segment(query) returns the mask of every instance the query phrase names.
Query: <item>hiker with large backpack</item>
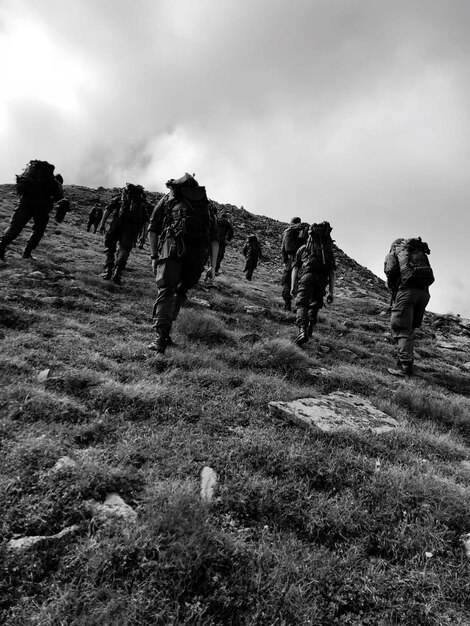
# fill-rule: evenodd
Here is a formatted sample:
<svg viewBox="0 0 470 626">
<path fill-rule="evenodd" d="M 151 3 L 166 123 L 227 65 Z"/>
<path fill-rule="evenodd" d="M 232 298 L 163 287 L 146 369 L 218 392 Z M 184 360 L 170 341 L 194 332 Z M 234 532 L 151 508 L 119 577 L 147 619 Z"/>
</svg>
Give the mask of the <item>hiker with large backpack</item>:
<svg viewBox="0 0 470 626">
<path fill-rule="evenodd" d="M 334 292 L 336 263 L 333 248 L 333 241 L 330 234 L 332 229 L 328 221 L 317 224 L 315 223 L 309 227 L 307 243 L 300 247 L 295 258 L 292 271 L 291 296 L 295 297 L 296 315 L 296 324 L 298 328 L 298 334 L 295 340 L 295 344 L 300 346 L 309 341 L 317 322 L 318 311 L 324 306 L 323 300 L 328 286 L 327 302 L 331 304 L 334 299 Z"/>
<path fill-rule="evenodd" d="M 220 266 L 225 254 L 226 247 L 229 242 L 233 239 L 234 234 L 234 230 L 232 225 L 226 213 L 222 213 L 220 217 L 217 220 L 217 225 L 219 237 L 219 250 L 215 270 L 215 274 L 218 275 L 220 270 Z"/>
<path fill-rule="evenodd" d="M 32 160 L 21 174 L 16 176 L 16 190 L 19 197 L 19 202 L 11 218 L 9 225 L 0 238 L 0 260 L 4 261 L 7 246 L 18 237 L 29 221 L 33 220 L 32 233 L 27 243 L 22 256 L 26 259 L 31 259 L 31 253 L 39 244 L 46 230 L 53 205 L 64 197 L 63 186 L 63 179 L 60 174 L 54 175 L 55 166 L 46 161 Z"/>
<path fill-rule="evenodd" d="M 428 259 L 430 252 L 429 246 L 418 237 L 409 239 L 401 238 L 397 239 L 393 242 L 384 262 L 384 269 L 387 279 L 387 284 L 391 292 L 391 328 L 392 338 L 398 346 L 398 352 L 397 369 L 389 368 L 388 372 L 393 375 L 403 377 L 413 375 L 414 349 L 414 331 L 422 325 L 425 310 L 430 298 L 429 287 L 434 281 L 434 275 Z"/>
<path fill-rule="evenodd" d="M 88 216 L 87 231 L 88 233 L 93 227 L 93 233 L 96 233 L 99 226 L 103 217 L 104 212 L 100 205 L 100 203 L 96 203 L 92 208 Z"/>
<path fill-rule="evenodd" d="M 299 248 L 307 242 L 309 224 L 302 222 L 300 217 L 295 217 L 291 219 L 289 227 L 284 230 L 282 234 L 281 247 L 281 253 L 284 266 L 281 282 L 282 288 L 282 297 L 284 301 L 284 311 L 291 311 L 292 304 L 291 285 L 292 270 L 296 254 Z"/>
<path fill-rule="evenodd" d="M 149 219 L 145 189 L 140 185 L 126 183 L 120 194 L 113 197 L 110 203 L 105 209 L 99 228 L 101 234 L 105 235 L 105 251 L 106 255 L 104 272 L 102 276 L 104 280 L 112 280 L 116 285 L 121 285 L 122 274 L 137 237 L 142 227 Z M 109 230 L 105 233 L 105 227 L 108 217 L 113 215 Z"/>
<path fill-rule="evenodd" d="M 252 279 L 253 273 L 262 257 L 262 251 L 261 246 L 257 237 L 254 233 L 247 238 L 242 251 L 246 259 L 246 263 L 244 268 L 244 272 L 247 280 L 251 281 Z"/>
<path fill-rule="evenodd" d="M 187 292 L 199 282 L 208 255 L 210 255 L 210 279 L 214 278 L 218 252 L 218 230 L 212 204 L 207 196 L 205 187 L 198 184 L 193 175 L 186 173 L 182 178 L 169 180 L 166 184 L 170 192 L 163 196 L 153 211 L 150 221 L 149 232 L 152 266 L 158 290 L 153 310 L 153 326 L 156 331 L 156 339 L 148 347 L 162 355 L 171 343 L 170 334 L 173 322 L 177 319 L 179 311 L 187 296 Z"/>
</svg>

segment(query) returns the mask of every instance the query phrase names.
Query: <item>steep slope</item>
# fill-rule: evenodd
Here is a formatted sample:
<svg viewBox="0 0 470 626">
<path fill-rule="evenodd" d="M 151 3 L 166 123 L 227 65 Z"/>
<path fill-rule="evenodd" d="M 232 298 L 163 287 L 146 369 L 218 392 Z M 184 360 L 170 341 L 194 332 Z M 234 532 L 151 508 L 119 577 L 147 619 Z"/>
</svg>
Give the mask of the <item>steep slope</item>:
<svg viewBox="0 0 470 626">
<path fill-rule="evenodd" d="M 385 369 L 394 360 L 388 327 L 388 294 L 382 281 L 338 249 L 338 286 L 336 302 L 322 310 L 315 338 L 302 351 L 294 346 L 293 316 L 282 311 L 278 249 L 284 224 L 225 204 L 238 232 L 214 285 L 199 284 L 174 329 L 175 346 L 162 358 L 146 351 L 152 336 L 151 313 L 155 291 L 147 250 L 133 250 L 121 289 L 99 278 L 104 258 L 101 238 L 85 231 L 88 210 L 97 198 L 109 200 L 114 190 L 66 187 L 75 208 L 62 225 L 51 224 L 33 263 L 20 259 L 25 233 L 7 251 L 8 264 L 0 266 L 0 324 L 2 392 L 0 430 L 0 496 L 3 501 L 0 554 L 0 621 L 9 624 L 465 624 L 470 621 L 466 555 L 461 536 L 470 531 L 469 469 L 470 321 L 429 313 L 417 338 L 418 374 L 412 381 L 391 380 Z M 334 390 L 360 394 L 401 424 L 395 431 L 381 435 L 350 431 L 334 434 L 303 430 L 268 413 L 269 401 L 321 396 Z M 250 232 L 259 233 L 267 255 L 249 284 L 244 280 L 241 246 Z M 217 472 L 215 496 L 209 503 L 200 498 L 200 472 L 206 465 Z M 12 186 L 0 186 L 0 228 L 4 227 L 16 200 Z M 24 537 L 47 537 L 26 550 L 13 542 Z M 131 508 L 103 504 L 113 492 Z"/>
</svg>

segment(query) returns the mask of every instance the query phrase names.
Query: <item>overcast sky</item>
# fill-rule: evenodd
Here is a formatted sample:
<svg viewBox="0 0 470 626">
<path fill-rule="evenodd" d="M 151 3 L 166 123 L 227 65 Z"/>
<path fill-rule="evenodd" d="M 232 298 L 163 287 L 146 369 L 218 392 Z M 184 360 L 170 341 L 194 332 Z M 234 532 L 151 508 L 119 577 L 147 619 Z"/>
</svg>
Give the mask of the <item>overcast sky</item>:
<svg viewBox="0 0 470 626">
<path fill-rule="evenodd" d="M 420 236 L 429 243 L 436 282 L 431 288 L 430 310 L 470 317 L 469 254 L 470 73 L 469 0 L 105 0 L 0 0 L 0 183 L 14 182 L 14 177 L 32 157 L 51 161 L 68 184 L 122 186 L 126 181 L 143 184 L 148 190 L 163 191 L 165 180 L 193 171 L 212 199 L 245 207 L 248 211 L 286 221 L 296 214 L 308 222 L 330 220 L 338 247 L 383 278 L 383 260 L 394 238 Z"/>
</svg>

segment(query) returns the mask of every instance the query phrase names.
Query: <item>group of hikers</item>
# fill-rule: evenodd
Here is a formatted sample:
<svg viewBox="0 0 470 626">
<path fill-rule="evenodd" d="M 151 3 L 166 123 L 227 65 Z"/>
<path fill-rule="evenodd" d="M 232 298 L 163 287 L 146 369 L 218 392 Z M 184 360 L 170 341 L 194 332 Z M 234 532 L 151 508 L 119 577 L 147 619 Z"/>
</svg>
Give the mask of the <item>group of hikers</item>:
<svg viewBox="0 0 470 626">
<path fill-rule="evenodd" d="M 166 184 L 168 192 L 152 207 L 142 186 L 128 183 L 103 210 L 97 202 L 89 214 L 87 230 L 104 234 L 105 260 L 103 278 L 119 285 L 129 256 L 135 244 L 143 248 L 148 238 L 152 267 L 157 287 L 157 295 L 153 310 L 155 338 L 148 348 L 162 355 L 172 343 L 171 330 L 189 290 L 198 283 L 207 264 L 206 280 L 211 280 L 219 273 L 227 245 L 234 237 L 233 226 L 225 213 L 218 217 L 216 205 L 209 200 L 204 186 L 199 185 L 194 174 L 186 174 L 179 179 L 170 179 Z M 295 318 L 298 331 L 295 342 L 299 347 L 308 342 L 318 321 L 318 312 L 324 306 L 325 294 L 328 305 L 334 301 L 336 263 L 329 221 L 309 224 L 294 216 L 282 235 L 281 249 L 283 268 L 281 283 L 285 311 L 290 312 L 295 306 Z M 414 331 L 421 326 L 425 309 L 429 300 L 429 287 L 435 280 L 428 260 L 429 246 L 419 238 L 394 240 L 385 260 L 384 268 L 391 294 L 391 334 L 398 347 L 397 367 L 387 369 L 392 375 L 404 377 L 413 375 L 414 348 Z M 70 209 L 70 202 L 64 196 L 62 175 L 54 173 L 54 166 L 45 161 L 33 160 L 17 178 L 16 188 L 19 200 L 8 227 L 0 238 L 0 260 L 4 262 L 7 246 L 18 236 L 29 221 L 33 221 L 32 233 L 23 252 L 23 258 L 29 259 L 45 232 L 53 206 L 57 203 L 55 218 L 60 223 Z M 246 260 L 244 271 L 247 280 L 251 280 L 262 254 L 261 246 L 257 236 L 253 234 L 247 238 L 242 250 Z M 106 224 L 111 215 L 110 226 L 106 233 Z"/>
</svg>

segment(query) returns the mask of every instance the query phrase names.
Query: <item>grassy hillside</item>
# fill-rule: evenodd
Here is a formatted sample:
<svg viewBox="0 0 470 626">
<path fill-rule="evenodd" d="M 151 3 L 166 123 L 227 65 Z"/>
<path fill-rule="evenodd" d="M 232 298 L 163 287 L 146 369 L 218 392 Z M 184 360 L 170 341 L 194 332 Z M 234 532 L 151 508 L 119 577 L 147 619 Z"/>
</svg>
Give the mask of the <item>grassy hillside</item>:
<svg viewBox="0 0 470 626">
<path fill-rule="evenodd" d="M 470 416 L 469 327 L 464 319 L 428 314 L 417 338 L 417 376 L 409 381 L 392 379 L 385 371 L 394 361 L 387 316 L 388 295 L 383 282 L 340 251 L 336 302 L 322 310 L 314 339 L 301 350 L 291 343 L 296 334 L 292 316 L 282 311 L 278 250 L 283 224 L 227 206 L 238 231 L 214 286 L 202 284 L 192 291 L 172 334 L 175 344 L 163 357 L 146 350 L 153 337 L 151 315 L 155 292 L 148 251 L 134 250 L 120 288 L 99 278 L 104 259 L 102 238 L 85 231 L 88 210 L 97 196 L 109 198 L 113 191 L 67 187 L 75 209 L 60 226 L 52 222 L 33 262 L 20 259 L 26 232 L 7 250 L 7 264 L 0 266 L 1 421 L 0 493 L 1 505 L 0 582 L 0 622 L 9 625 L 228 625 L 462 625 L 470 623 L 468 562 L 461 536 L 470 531 Z M 303 429 L 269 414 L 268 402 L 322 395 L 339 389 L 362 395 L 401 424 L 395 431 L 381 435 L 349 431 L 332 435 Z M 242 240 L 253 231 L 260 234 L 267 255 L 249 284 L 243 277 Z M 96 512 L 111 493 L 118 493 L 137 516 L 109 519 Z M 0 228 L 4 228 L 16 201 L 12 186 L 0 186 Z M 218 476 L 213 500 L 201 499 L 201 470 L 208 465 Z M 12 539 L 56 535 L 28 549 L 13 549 Z"/>
</svg>

